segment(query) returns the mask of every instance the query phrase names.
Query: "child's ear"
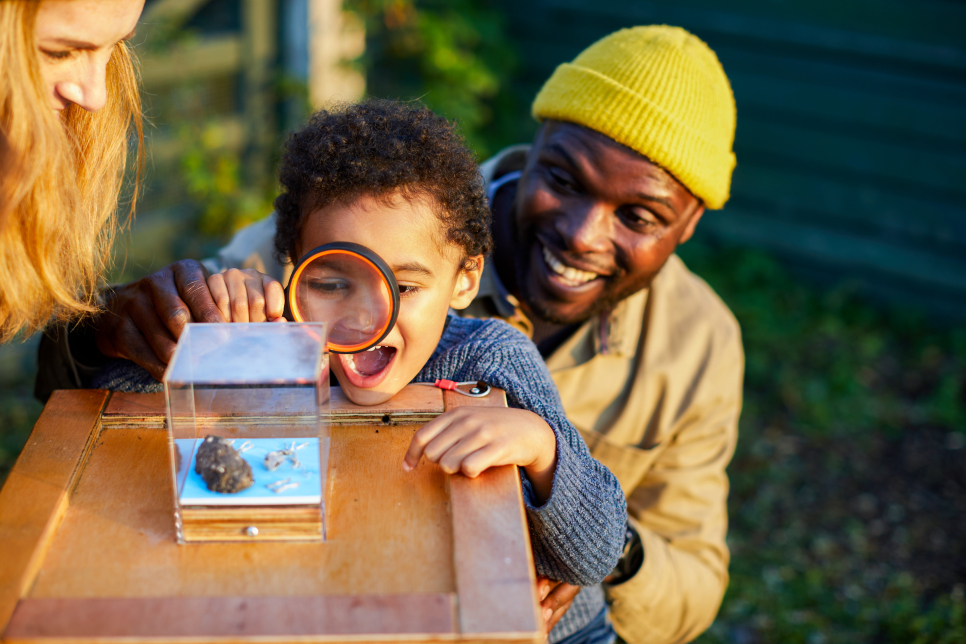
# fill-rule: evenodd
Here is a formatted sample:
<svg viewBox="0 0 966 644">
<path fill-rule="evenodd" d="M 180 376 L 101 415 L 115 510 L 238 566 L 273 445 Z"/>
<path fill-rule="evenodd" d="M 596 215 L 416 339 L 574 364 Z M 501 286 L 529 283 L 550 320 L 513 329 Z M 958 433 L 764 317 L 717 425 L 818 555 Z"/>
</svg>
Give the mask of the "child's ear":
<svg viewBox="0 0 966 644">
<path fill-rule="evenodd" d="M 481 277 L 484 265 L 484 256 L 480 256 L 468 258 L 465 264 L 466 268 L 461 269 L 457 277 L 452 298 L 449 305 L 452 308 L 457 310 L 466 308 L 476 296 L 479 289 Z"/>
</svg>

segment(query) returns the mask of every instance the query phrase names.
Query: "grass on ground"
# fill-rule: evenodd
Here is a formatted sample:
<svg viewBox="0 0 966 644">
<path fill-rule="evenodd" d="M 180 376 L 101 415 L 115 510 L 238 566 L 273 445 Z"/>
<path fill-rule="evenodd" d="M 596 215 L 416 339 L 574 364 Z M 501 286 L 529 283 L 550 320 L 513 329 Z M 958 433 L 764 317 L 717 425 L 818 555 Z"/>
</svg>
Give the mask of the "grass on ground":
<svg viewBox="0 0 966 644">
<path fill-rule="evenodd" d="M 721 295 L 741 323 L 746 354 L 745 400 L 736 455 L 729 469 L 732 486 L 729 502 L 732 578 L 718 619 L 700 643 L 844 643 L 966 643 L 966 331 L 934 326 L 912 312 L 869 304 L 847 285 L 830 290 L 819 289 L 792 278 L 769 256 L 745 250 L 696 247 L 682 249 L 685 261 Z"/>
</svg>

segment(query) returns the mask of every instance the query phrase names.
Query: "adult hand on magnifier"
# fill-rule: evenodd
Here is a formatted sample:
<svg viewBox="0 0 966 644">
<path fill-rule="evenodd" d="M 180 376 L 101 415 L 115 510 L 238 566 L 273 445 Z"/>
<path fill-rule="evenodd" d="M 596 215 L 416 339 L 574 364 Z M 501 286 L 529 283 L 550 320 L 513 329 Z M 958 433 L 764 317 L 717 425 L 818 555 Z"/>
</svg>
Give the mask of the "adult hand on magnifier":
<svg viewBox="0 0 966 644">
<path fill-rule="evenodd" d="M 94 322 L 96 344 L 101 353 L 109 357 L 129 359 L 143 367 L 159 381 L 187 322 L 224 322 L 223 318 L 211 296 L 206 281 L 209 272 L 196 260 L 181 260 L 137 281 L 108 290 L 105 294 L 105 310 Z"/>
</svg>

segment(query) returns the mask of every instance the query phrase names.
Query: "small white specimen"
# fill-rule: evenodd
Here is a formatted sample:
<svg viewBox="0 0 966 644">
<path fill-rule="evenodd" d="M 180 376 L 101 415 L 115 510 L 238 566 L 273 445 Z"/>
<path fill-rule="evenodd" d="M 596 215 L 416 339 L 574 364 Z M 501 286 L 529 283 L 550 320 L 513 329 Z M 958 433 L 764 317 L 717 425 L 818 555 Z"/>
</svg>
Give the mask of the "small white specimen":
<svg viewBox="0 0 966 644">
<path fill-rule="evenodd" d="M 266 484 L 265 487 L 271 490 L 273 490 L 278 487 L 286 484 L 291 482 L 291 478 L 287 478 L 268 484 Z"/>
<path fill-rule="evenodd" d="M 283 449 L 268 453 L 264 460 L 265 467 L 270 471 L 274 471 L 285 461 L 287 457 L 291 456 L 293 452 L 287 449 Z"/>
<path fill-rule="evenodd" d="M 296 488 L 300 486 L 300 482 L 292 482 L 272 489 L 273 492 L 277 493 L 281 493 L 290 489 Z"/>
</svg>

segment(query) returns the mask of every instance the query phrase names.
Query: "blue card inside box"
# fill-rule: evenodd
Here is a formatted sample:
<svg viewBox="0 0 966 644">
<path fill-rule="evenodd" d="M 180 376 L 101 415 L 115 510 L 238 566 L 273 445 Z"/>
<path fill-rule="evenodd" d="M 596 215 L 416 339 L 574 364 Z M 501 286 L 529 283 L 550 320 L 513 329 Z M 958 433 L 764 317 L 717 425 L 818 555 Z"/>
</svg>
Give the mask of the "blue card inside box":
<svg viewBox="0 0 966 644">
<path fill-rule="evenodd" d="M 187 506 L 257 506 L 321 504 L 322 496 L 319 438 L 269 438 L 235 439 L 233 446 L 244 460 L 251 466 L 254 482 L 250 487 L 235 493 L 221 493 L 208 490 L 205 482 L 195 468 L 198 447 L 204 442 L 203 438 L 191 439 L 175 439 L 175 445 L 181 456 L 177 480 L 184 481 L 179 493 L 180 504 Z M 296 459 L 284 458 L 276 469 L 270 470 L 265 461 L 267 455 L 281 450 L 292 450 Z"/>
</svg>

